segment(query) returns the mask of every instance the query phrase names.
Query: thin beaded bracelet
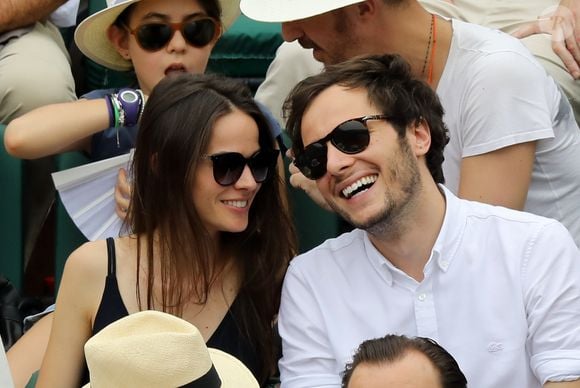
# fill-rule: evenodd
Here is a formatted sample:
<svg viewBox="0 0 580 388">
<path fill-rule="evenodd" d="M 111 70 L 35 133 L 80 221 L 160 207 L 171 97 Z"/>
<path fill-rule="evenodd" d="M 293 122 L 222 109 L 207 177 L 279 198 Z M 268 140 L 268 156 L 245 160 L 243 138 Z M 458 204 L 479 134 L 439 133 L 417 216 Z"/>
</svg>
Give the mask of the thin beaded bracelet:
<svg viewBox="0 0 580 388">
<path fill-rule="evenodd" d="M 113 102 L 114 103 L 116 116 L 115 117 L 115 127 L 117 128 L 126 126 L 126 121 L 125 123 L 126 114 L 120 101 L 117 94 L 112 94 L 111 98 Z"/>
<path fill-rule="evenodd" d="M 111 128 L 115 126 L 115 114 L 110 95 L 105 95 L 104 98 L 107 106 L 109 117 L 109 128 Z"/>
</svg>

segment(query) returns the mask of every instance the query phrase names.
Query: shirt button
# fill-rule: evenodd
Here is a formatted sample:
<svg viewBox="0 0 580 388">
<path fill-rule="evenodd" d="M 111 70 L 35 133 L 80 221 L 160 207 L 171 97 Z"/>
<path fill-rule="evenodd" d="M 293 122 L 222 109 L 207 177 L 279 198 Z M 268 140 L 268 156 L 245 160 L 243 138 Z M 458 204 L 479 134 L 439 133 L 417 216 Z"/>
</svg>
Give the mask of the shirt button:
<svg viewBox="0 0 580 388">
<path fill-rule="evenodd" d="M 425 301 L 426 297 L 426 294 L 424 293 L 422 293 L 418 295 L 418 300 L 422 302 Z"/>
<path fill-rule="evenodd" d="M 446 260 L 442 260 L 440 264 L 442 268 L 447 269 L 448 265 L 449 267 L 449 262 Z"/>
</svg>

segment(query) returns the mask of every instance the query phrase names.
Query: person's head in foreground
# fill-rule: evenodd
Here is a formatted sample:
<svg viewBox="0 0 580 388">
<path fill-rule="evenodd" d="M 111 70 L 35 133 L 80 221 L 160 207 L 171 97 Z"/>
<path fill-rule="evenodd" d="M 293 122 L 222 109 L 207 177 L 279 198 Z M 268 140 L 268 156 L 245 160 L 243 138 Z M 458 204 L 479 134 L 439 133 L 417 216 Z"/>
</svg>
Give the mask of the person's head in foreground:
<svg viewBox="0 0 580 388">
<path fill-rule="evenodd" d="M 82 388 L 175 388 L 182 387 L 227 388 L 256 388 L 260 386 L 250 371 L 236 358 L 220 350 L 207 348 L 200 332 L 195 326 L 186 321 L 169 314 L 157 311 L 141 311 L 127 316 L 110 324 L 85 343 L 85 354 L 90 373 L 90 383 Z"/>
<path fill-rule="evenodd" d="M 442 168 L 443 149 L 448 140 L 447 130 L 442 120 L 443 110 L 435 92 L 425 83 L 413 77 L 406 62 L 397 55 L 381 55 L 356 58 L 327 68 L 321 74 L 310 77 L 298 84 L 284 103 L 288 118 L 287 127 L 293 142 L 294 163 L 306 177 L 315 180 L 322 195 L 333 209 L 356 227 L 376 232 L 397 228 L 398 223 L 414 206 L 427 181 L 444 183 Z"/>
<path fill-rule="evenodd" d="M 137 140 L 132 169 L 134 178 L 132 196 L 127 220 L 137 237 L 137 263 L 147 263 L 147 291 L 155 288 L 154 282 L 161 280 L 163 310 L 179 315 L 185 305 L 191 302 L 205 304 L 209 291 L 225 278 L 236 278 L 231 287 L 238 290 L 236 301 L 241 310 L 236 318 L 241 324 L 241 331 L 257 351 L 264 376 L 273 371 L 275 361 L 272 331 L 272 321 L 278 309 L 281 283 L 288 262 L 295 251 L 291 219 L 282 201 L 280 179 L 276 165 L 279 155 L 269 125 L 248 89 L 240 82 L 214 75 L 194 75 L 185 73 L 166 77 L 154 89 L 145 108 Z M 151 291 L 146 295 L 146 309 L 151 309 L 160 302 L 155 300 Z M 156 277 L 152 268 L 157 265 L 163 277 Z"/>
<path fill-rule="evenodd" d="M 156 84 L 168 74 L 178 72 L 203 73 L 206 68 L 211 52 L 217 41 L 224 31 L 229 28 L 239 14 L 239 0 L 107 0 L 108 7 L 90 16 L 80 23 L 75 32 L 75 41 L 80 49 L 88 58 L 108 68 L 119 71 L 134 70 L 141 89 L 147 96 Z"/>
<path fill-rule="evenodd" d="M 347 365 L 343 375 L 342 388 L 386 388 L 390 387 L 405 388 L 467 388 L 467 382 L 465 377 L 454 358 L 442 347 L 431 339 L 420 337 L 410 338 L 398 335 L 388 335 L 384 337 L 365 341 L 360 345 L 355 354 L 352 362 Z"/>
</svg>

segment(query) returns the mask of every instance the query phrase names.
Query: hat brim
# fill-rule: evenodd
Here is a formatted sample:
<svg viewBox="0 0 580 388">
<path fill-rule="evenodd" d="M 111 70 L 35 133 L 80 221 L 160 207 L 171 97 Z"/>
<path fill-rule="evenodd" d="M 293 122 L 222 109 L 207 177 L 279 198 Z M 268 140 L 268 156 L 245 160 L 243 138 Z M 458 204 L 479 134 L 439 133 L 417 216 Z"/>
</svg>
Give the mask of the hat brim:
<svg viewBox="0 0 580 388">
<path fill-rule="evenodd" d="M 251 388 L 259 388 L 259 384 L 248 368 L 239 360 L 231 355 L 220 350 L 212 348 L 208 348 L 208 350 L 214 366 L 215 367 L 222 382 L 222 388 L 234 388 L 238 387 Z"/>
<path fill-rule="evenodd" d="M 126 8 L 141 0 L 128 0 L 123 2 L 99 11 L 88 17 L 80 23 L 75 31 L 74 38 L 76 45 L 83 54 L 95 62 L 110 69 L 120 71 L 127 71 L 132 69 L 132 63 L 128 60 L 122 57 L 116 50 L 108 38 L 107 30 L 117 18 Z M 219 0 L 222 10 L 222 15 L 221 20 L 224 32 L 231 26 L 240 14 L 239 0 Z"/>
<path fill-rule="evenodd" d="M 363 0 L 241 0 L 240 6 L 242 13 L 248 17 L 257 21 L 268 22 L 286 22 L 298 20 L 322 14 L 328 12 L 350 5 L 362 2 Z"/>
<path fill-rule="evenodd" d="M 260 388 L 259 384 L 251 372 L 241 361 L 229 354 L 217 349 L 212 348 L 208 348 L 209 354 L 213 364 L 222 382 L 222 388 L 235 388 L 239 387 L 250 388 Z M 91 388 L 91 384 L 89 383 L 81 388 Z"/>
</svg>

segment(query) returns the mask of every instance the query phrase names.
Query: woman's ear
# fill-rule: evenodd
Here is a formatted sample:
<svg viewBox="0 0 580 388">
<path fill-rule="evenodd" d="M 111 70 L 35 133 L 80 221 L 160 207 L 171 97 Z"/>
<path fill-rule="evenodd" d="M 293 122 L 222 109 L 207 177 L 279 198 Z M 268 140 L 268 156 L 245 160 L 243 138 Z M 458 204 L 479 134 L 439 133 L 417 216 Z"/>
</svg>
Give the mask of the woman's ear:
<svg viewBox="0 0 580 388">
<path fill-rule="evenodd" d="M 109 40 L 115 48 L 116 50 L 124 59 L 129 60 L 131 59 L 128 48 L 129 32 L 124 28 L 115 25 L 111 25 L 107 30 L 107 35 Z"/>
</svg>

